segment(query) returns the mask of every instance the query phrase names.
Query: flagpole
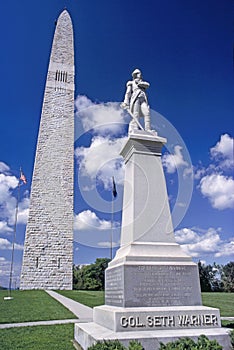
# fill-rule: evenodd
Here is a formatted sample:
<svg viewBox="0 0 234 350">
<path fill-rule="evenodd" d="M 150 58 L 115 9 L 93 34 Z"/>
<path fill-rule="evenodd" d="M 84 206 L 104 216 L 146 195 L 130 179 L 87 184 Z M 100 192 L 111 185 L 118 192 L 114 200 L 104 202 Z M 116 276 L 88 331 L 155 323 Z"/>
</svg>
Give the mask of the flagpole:
<svg viewBox="0 0 234 350">
<path fill-rule="evenodd" d="M 112 192 L 112 202 L 111 217 L 111 233 L 110 248 L 110 258 L 112 261 L 113 255 L 113 221 L 114 205 L 114 196 Z"/>
<path fill-rule="evenodd" d="M 114 179 L 114 176 L 112 176 L 112 199 L 111 203 L 112 201 L 111 210 L 111 229 L 110 246 L 110 258 L 112 261 L 113 255 L 113 226 L 114 210 L 114 199 L 117 195 L 116 187 Z"/>
<path fill-rule="evenodd" d="M 13 268 L 14 256 L 15 243 L 16 237 L 16 231 L 17 225 L 18 211 L 20 195 L 20 179 L 18 180 L 17 199 L 15 213 L 14 231 L 13 234 L 12 250 L 11 263 L 10 273 L 9 284 L 8 295 L 8 299 L 14 299 L 11 297 L 12 281 Z"/>
</svg>

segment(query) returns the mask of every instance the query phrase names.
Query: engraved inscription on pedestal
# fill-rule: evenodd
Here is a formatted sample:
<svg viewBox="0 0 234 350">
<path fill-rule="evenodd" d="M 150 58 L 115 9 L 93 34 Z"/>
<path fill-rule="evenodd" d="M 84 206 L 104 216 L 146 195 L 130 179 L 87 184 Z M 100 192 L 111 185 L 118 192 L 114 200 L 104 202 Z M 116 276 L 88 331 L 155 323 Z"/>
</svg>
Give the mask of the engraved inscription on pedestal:
<svg viewBox="0 0 234 350">
<path fill-rule="evenodd" d="M 105 301 L 107 305 L 127 307 L 137 307 L 172 306 L 201 305 L 200 289 L 197 280 L 198 280 L 197 269 L 195 265 L 162 265 L 126 265 L 108 269 L 106 273 L 106 299 Z M 128 287 L 130 284 L 131 288 L 126 287 L 126 280 Z"/>
<path fill-rule="evenodd" d="M 107 328 L 117 332 L 136 331 L 158 330 L 183 329 L 214 328 L 220 327 L 220 315 L 218 309 L 201 306 L 182 306 L 166 307 L 124 308 L 125 309 L 106 305 L 94 308 L 94 321 Z"/>
<path fill-rule="evenodd" d="M 105 290 L 105 303 L 110 305 L 121 306 L 123 305 L 124 295 L 124 282 L 123 275 L 124 271 L 123 266 L 119 267 L 118 267 L 111 270 L 111 273 L 107 273 L 105 281 L 106 285 Z"/>
</svg>

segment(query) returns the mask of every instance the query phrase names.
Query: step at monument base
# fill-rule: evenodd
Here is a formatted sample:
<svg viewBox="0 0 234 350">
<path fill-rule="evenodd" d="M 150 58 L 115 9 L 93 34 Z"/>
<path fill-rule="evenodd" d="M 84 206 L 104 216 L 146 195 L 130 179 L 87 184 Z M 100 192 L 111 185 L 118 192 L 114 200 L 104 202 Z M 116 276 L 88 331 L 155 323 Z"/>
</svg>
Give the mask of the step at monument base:
<svg viewBox="0 0 234 350">
<path fill-rule="evenodd" d="M 141 343 L 145 350 L 156 350 L 160 349 L 160 342 L 165 343 L 174 341 L 180 338 L 187 337 L 191 338 L 196 341 L 201 334 L 206 335 L 211 340 L 217 340 L 224 350 L 230 350 L 232 349 L 230 341 L 229 332 L 230 330 L 223 328 L 207 328 L 191 329 L 155 330 L 143 331 L 139 330 L 135 331 L 115 332 L 109 329 L 92 322 L 93 323 L 79 323 L 75 324 L 75 340 L 81 349 L 86 350 L 98 341 L 118 339 L 124 346 L 127 346 L 131 340 L 137 340 Z"/>
</svg>

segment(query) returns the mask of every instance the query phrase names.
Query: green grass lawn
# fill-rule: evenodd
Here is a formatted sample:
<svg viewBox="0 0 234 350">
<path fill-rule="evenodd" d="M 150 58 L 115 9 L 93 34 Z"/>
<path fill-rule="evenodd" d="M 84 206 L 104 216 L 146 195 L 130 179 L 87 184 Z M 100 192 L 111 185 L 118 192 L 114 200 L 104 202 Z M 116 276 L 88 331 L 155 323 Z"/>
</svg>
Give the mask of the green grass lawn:
<svg viewBox="0 0 234 350">
<path fill-rule="evenodd" d="M 232 317 L 234 317 L 234 293 L 217 293 L 213 292 L 211 293 L 202 293 L 202 297 L 203 305 L 211 307 L 219 308 L 221 316 Z"/>
<path fill-rule="evenodd" d="M 33 321 L 64 319 L 73 319 L 77 317 L 57 301 L 51 297 L 44 291 L 12 291 L 13 300 L 4 300 L 4 296 L 7 296 L 7 291 L 0 291 L 0 323 L 17 323 Z"/>
<path fill-rule="evenodd" d="M 51 297 L 45 291 L 12 291 L 13 300 L 4 300 L 3 298 L 7 295 L 7 291 L 0 291 L 0 323 L 7 323 L 59 319 L 76 318 L 72 313 Z M 72 342 L 74 335 L 74 324 L 65 324 L 67 325 L 40 326 L 13 328 L 0 330 L 0 349 L 9 350 L 17 349 L 28 350 L 74 350 Z M 207 306 L 220 308 L 222 316 L 234 316 L 234 293 L 202 293 L 203 304 Z M 92 307 L 104 304 L 104 292 L 94 291 L 77 291 L 57 291 L 61 294 L 88 306 Z"/>
<path fill-rule="evenodd" d="M 69 291 L 62 290 L 58 291 L 55 291 L 65 296 L 74 300 L 87 306 L 92 307 L 102 305 L 104 304 L 104 291 L 89 291 L 77 290 Z"/>
<path fill-rule="evenodd" d="M 234 293 L 215 293 L 202 293 L 202 297 L 203 305 L 211 307 L 219 308 L 220 310 L 221 316 L 234 317 Z M 98 306 L 104 304 L 104 291 L 88 291 L 74 290 L 72 291 L 56 291 L 65 296 L 74 300 L 90 307 Z"/>
<path fill-rule="evenodd" d="M 73 346 L 72 341 L 74 337 L 74 324 L 67 324 L 65 325 L 42 326 L 26 327 L 4 329 L 0 330 L 0 349 L 5 350 L 46 350 L 44 349 L 53 350 L 74 350 Z"/>
</svg>

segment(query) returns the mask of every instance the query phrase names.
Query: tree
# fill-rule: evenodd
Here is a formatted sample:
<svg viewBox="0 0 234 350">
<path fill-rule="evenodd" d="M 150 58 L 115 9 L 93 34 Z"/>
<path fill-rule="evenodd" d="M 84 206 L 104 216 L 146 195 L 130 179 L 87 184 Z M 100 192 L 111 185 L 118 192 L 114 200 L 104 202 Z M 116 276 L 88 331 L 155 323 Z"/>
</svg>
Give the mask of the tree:
<svg viewBox="0 0 234 350">
<path fill-rule="evenodd" d="M 211 290 L 210 276 L 209 272 L 210 272 L 206 265 L 201 263 L 201 261 L 199 261 L 198 264 L 199 275 L 200 281 L 201 291 L 204 292 L 210 292 Z"/>
<path fill-rule="evenodd" d="M 82 267 L 79 265 L 73 265 L 73 289 L 74 289 L 78 290 L 83 289 L 83 274 Z"/>
<path fill-rule="evenodd" d="M 228 264 L 223 266 L 222 268 L 221 277 L 222 275 L 223 288 L 225 292 L 234 292 L 234 262 L 229 262 Z"/>
<path fill-rule="evenodd" d="M 107 267 L 110 260 L 111 259 L 105 258 L 97 258 L 95 262 L 95 263 L 85 266 L 82 267 L 78 266 L 74 266 L 73 271 L 73 288 L 75 289 L 92 290 L 104 290 L 105 284 L 105 270 Z"/>
<path fill-rule="evenodd" d="M 201 289 L 202 292 L 209 292 L 214 291 L 218 292 L 223 291 L 223 284 L 221 278 L 221 267 L 215 263 L 212 265 L 208 265 L 202 264 L 200 260 L 198 263 L 199 274 Z"/>
</svg>

